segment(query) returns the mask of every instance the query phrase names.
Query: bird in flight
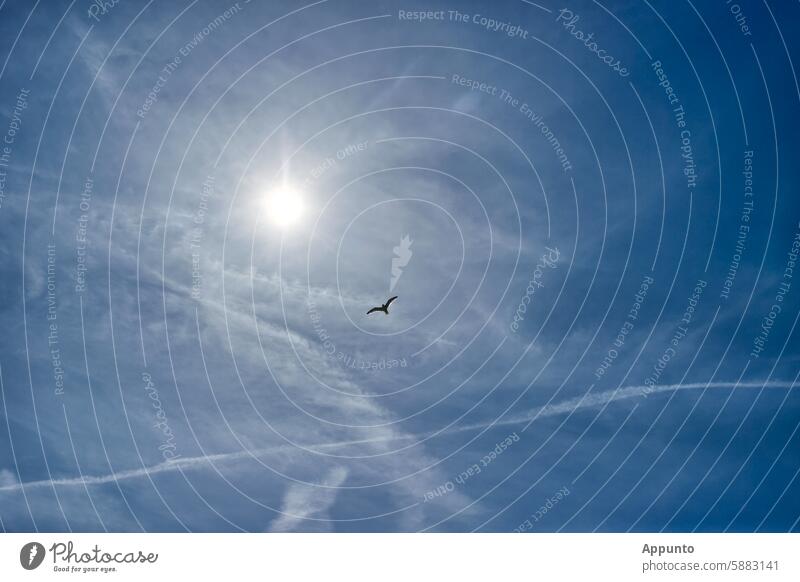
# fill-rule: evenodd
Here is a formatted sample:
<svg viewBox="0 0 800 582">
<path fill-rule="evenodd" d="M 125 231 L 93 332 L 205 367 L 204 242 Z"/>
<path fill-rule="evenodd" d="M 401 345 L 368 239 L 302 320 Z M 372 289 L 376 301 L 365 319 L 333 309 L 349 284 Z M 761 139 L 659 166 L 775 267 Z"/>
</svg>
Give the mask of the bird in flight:
<svg viewBox="0 0 800 582">
<path fill-rule="evenodd" d="M 382 306 L 376 307 L 371 308 L 367 313 L 368 315 L 374 312 L 381 311 L 388 315 L 388 307 L 393 301 L 397 299 L 397 296 L 393 296 L 386 301 Z"/>
</svg>

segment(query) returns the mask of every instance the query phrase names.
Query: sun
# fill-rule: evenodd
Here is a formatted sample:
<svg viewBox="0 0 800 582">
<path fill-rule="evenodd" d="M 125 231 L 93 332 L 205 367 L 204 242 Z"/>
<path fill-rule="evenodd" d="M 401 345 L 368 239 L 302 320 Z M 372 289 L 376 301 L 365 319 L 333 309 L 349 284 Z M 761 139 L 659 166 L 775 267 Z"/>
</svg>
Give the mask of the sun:
<svg viewBox="0 0 800 582">
<path fill-rule="evenodd" d="M 266 210 L 268 218 L 272 223 L 281 228 L 286 228 L 296 223 L 301 217 L 304 210 L 304 206 L 301 194 L 296 189 L 285 186 L 281 186 L 272 191 L 268 196 L 266 200 Z"/>
</svg>

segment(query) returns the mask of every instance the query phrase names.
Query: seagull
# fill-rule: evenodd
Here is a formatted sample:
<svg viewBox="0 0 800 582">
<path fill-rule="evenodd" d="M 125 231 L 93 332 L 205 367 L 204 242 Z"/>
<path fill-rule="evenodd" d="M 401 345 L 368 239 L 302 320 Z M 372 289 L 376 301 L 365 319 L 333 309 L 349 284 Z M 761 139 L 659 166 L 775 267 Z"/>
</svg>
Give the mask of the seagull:
<svg viewBox="0 0 800 582">
<path fill-rule="evenodd" d="M 388 315 L 388 308 L 391 303 L 397 298 L 397 296 L 393 296 L 386 301 L 382 306 L 378 307 L 374 307 L 370 309 L 367 313 L 367 315 L 377 311 L 381 311 Z"/>
</svg>

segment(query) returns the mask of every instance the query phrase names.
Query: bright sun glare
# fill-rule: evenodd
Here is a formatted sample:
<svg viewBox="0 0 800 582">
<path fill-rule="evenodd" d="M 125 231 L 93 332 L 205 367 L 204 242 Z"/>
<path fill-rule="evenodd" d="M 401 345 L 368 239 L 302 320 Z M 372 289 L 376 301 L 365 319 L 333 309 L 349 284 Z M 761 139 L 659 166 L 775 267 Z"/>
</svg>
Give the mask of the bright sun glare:
<svg viewBox="0 0 800 582">
<path fill-rule="evenodd" d="M 269 219 L 278 226 L 284 228 L 289 226 L 297 222 L 303 213 L 303 202 L 299 193 L 294 189 L 287 187 L 280 187 L 270 193 L 267 202 L 267 211 Z"/>
</svg>

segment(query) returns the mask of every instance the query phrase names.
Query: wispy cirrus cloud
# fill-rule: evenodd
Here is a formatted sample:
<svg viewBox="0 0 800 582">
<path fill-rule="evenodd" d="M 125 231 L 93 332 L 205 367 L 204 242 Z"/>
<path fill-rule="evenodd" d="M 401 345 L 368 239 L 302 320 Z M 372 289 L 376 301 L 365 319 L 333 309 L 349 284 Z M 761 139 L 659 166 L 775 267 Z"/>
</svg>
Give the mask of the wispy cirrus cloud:
<svg viewBox="0 0 800 582">
<path fill-rule="evenodd" d="M 13 488 L 19 485 L 19 482 L 16 477 L 11 471 L 3 468 L 0 472 L 0 490 L 3 490 L 7 488 Z"/>
<path fill-rule="evenodd" d="M 597 408 L 624 400 L 683 390 L 763 389 L 791 389 L 795 387 L 794 382 L 771 381 L 767 382 L 725 382 L 673 384 L 650 387 L 643 385 L 629 386 L 565 400 L 557 403 L 534 408 L 526 412 L 492 422 L 474 423 L 421 434 L 401 433 L 372 438 L 304 445 L 308 450 L 323 451 L 360 445 L 422 439 L 436 435 L 444 435 L 485 429 L 493 427 L 519 425 L 554 416 L 564 415 L 587 409 Z M 0 490 L 5 492 L 59 486 L 69 487 L 101 485 L 123 480 L 142 478 L 151 475 L 182 470 L 205 470 L 213 463 L 235 462 L 274 454 L 290 452 L 298 449 L 291 445 L 280 445 L 267 448 L 183 458 L 164 462 L 152 466 L 103 475 L 23 482 L 18 482 L 10 471 L 4 469 L 0 474 L 5 480 Z M 337 481 L 331 477 L 343 474 L 342 483 L 346 475 L 346 469 L 330 473 L 323 482 L 327 487 L 328 481 Z"/>
<path fill-rule="evenodd" d="M 291 484 L 285 492 L 280 515 L 270 524 L 269 531 L 276 532 L 285 532 L 294 531 L 301 528 L 307 532 L 309 527 L 315 531 L 330 531 L 331 525 L 328 519 L 328 511 L 335 501 L 338 492 L 336 488 L 343 484 L 347 477 L 349 471 L 343 467 L 335 467 L 326 474 L 321 483 L 325 487 L 321 489 L 310 484 Z M 306 520 L 313 520 L 310 525 Z"/>
</svg>

